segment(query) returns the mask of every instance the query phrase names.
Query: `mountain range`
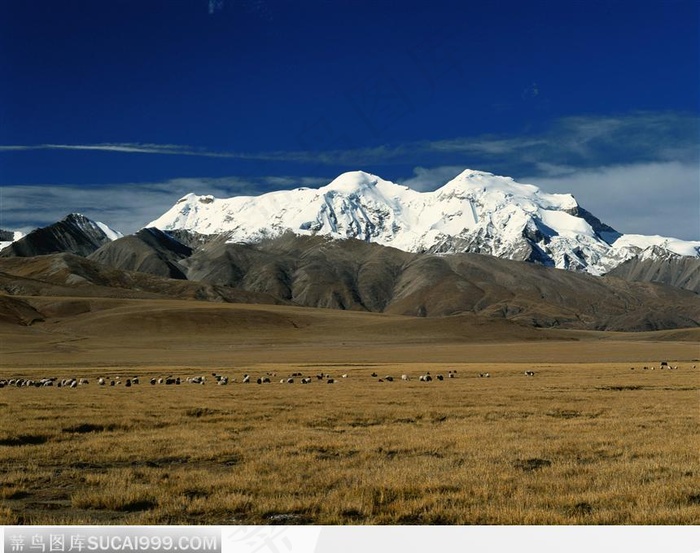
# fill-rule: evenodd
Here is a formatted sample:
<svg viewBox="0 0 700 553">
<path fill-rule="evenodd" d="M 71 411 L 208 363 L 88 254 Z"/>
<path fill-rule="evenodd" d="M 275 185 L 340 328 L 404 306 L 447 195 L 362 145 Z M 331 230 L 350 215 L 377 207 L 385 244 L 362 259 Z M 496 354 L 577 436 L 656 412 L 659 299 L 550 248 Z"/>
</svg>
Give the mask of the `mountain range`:
<svg viewBox="0 0 700 553">
<path fill-rule="evenodd" d="M 465 252 L 487 254 L 502 258 L 538 263 L 547 266 L 599 275 L 604 274 L 623 262 L 652 249 L 684 256 L 700 257 L 700 242 L 689 242 L 671 238 L 620 233 L 580 206 L 571 194 L 549 194 L 532 185 L 516 183 L 513 179 L 478 171 L 467 170 L 433 192 L 419 192 L 361 171 L 342 174 L 326 186 L 273 192 L 257 196 L 241 196 L 225 199 L 189 194 L 181 199 L 167 212 L 146 226 L 167 230 L 186 230 L 205 235 L 225 234 L 232 243 L 252 243 L 288 232 L 303 236 L 320 235 L 335 238 L 354 238 L 407 251 L 447 254 Z"/>
<path fill-rule="evenodd" d="M 609 330 L 652 330 L 700 326 L 700 243 L 656 237 L 622 235 L 579 206 L 571 195 L 544 194 L 535 187 L 485 173 L 466 172 L 435 192 L 420 193 L 361 172 L 343 174 L 325 187 L 276 192 L 260 196 L 218 200 L 208 196 L 187 195 L 160 218 L 131 236 L 123 236 L 106 225 L 76 214 L 19 238 L 9 232 L 1 237 L 15 240 L 0 251 L 0 290 L 7 295 L 0 304 L 0 319 L 26 325 L 47 315 L 32 297 L 170 298 L 220 302 L 261 303 L 375 312 L 423 317 L 472 316 L 485 320 L 505 320 L 520 326 Z"/>
</svg>

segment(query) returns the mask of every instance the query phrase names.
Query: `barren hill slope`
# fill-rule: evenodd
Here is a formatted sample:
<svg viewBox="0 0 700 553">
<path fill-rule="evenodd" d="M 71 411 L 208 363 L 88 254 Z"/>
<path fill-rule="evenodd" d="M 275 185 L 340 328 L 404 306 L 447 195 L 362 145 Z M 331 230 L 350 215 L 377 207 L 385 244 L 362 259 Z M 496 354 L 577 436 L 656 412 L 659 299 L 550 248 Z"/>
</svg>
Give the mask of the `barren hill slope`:
<svg viewBox="0 0 700 553">
<path fill-rule="evenodd" d="M 285 236 L 253 245 L 227 244 L 222 240 L 209 242 L 179 262 L 190 281 L 169 279 L 141 272 L 125 271 L 69 254 L 0 259 L 0 287 L 9 293 L 17 295 L 68 295 L 97 297 L 174 298 L 243 303 L 286 303 L 292 305 L 432 317 L 471 313 L 487 319 L 505 319 L 536 327 L 548 327 L 638 331 L 700 326 L 700 296 L 691 292 L 650 283 L 630 282 L 611 277 L 599 277 L 474 254 L 414 254 L 356 240 L 329 240 L 324 238 Z"/>
</svg>

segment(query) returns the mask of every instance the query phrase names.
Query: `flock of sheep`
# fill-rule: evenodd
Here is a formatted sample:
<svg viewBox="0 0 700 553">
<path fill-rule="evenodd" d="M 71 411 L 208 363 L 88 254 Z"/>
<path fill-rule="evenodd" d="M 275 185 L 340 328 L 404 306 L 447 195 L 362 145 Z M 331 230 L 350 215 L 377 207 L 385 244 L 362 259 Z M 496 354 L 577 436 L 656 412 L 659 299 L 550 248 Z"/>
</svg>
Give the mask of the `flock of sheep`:
<svg viewBox="0 0 700 553">
<path fill-rule="evenodd" d="M 76 388 L 91 383 L 87 378 L 68 378 L 47 377 L 38 379 L 22 378 L 0 379 L 0 388 L 11 387 L 41 387 Z M 315 381 L 333 384 L 337 382 L 336 378 L 328 374 L 322 372 L 312 376 L 306 376 L 298 371 L 280 379 L 275 372 L 268 372 L 263 376 L 255 378 L 248 374 L 244 374 L 240 382 L 243 384 L 256 383 L 260 385 L 278 381 L 283 384 L 293 384 L 297 381 L 302 384 L 310 384 Z M 212 383 L 222 386 L 238 382 L 236 378 L 222 375 L 212 372 L 210 376 L 200 375 L 188 377 L 168 376 L 151 378 L 147 381 L 151 386 L 166 385 L 197 384 L 202 385 Z M 129 378 L 119 376 L 109 377 L 100 376 L 95 380 L 99 386 L 119 386 L 130 387 L 141 384 L 141 379 L 137 376 Z M 429 371 L 418 376 L 417 380 L 421 382 L 442 381 L 446 379 L 453 379 L 457 377 L 457 370 L 449 370 L 446 376 L 442 374 L 431 375 Z M 391 375 L 379 376 L 375 371 L 370 375 L 378 382 L 393 382 L 395 378 Z M 680 366 L 672 366 L 663 360 L 658 368 L 662 370 L 678 370 Z M 410 381 L 414 378 L 407 374 L 401 374 L 401 381 Z M 527 377 L 535 377 L 535 372 L 527 369 L 523 374 Z M 480 378 L 490 378 L 490 372 L 476 374 Z M 656 370 L 654 366 L 643 366 L 641 370 Z M 347 373 L 340 376 L 344 379 L 350 377 Z M 691 365 L 694 370 L 697 365 Z M 629 370 L 635 370 L 634 366 Z"/>
</svg>

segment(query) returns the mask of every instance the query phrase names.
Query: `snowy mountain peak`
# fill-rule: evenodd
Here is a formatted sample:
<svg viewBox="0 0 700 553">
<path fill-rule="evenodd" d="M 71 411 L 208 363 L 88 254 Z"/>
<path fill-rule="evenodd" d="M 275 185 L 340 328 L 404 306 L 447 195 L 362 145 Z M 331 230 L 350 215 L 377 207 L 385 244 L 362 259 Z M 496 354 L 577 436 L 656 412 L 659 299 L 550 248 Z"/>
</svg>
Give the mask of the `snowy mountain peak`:
<svg viewBox="0 0 700 553">
<path fill-rule="evenodd" d="M 535 203 L 543 207 L 548 208 L 567 210 L 574 210 L 579 207 L 574 197 L 570 194 L 550 194 L 543 192 L 535 185 L 518 183 L 510 177 L 498 176 L 487 172 L 470 170 L 466 170 L 450 181 L 437 191 L 444 195 L 461 193 L 488 198 L 495 203 L 506 200 L 530 203 Z"/>
<path fill-rule="evenodd" d="M 36 229 L 8 245 L 0 251 L 0 256 L 7 257 L 24 257 L 61 252 L 69 252 L 81 255 L 88 255 L 104 244 L 122 237 L 121 233 L 115 231 L 103 223 L 94 221 L 79 213 L 71 213 L 61 220 L 49 226 Z"/>
<path fill-rule="evenodd" d="M 318 190 L 324 192 L 330 191 L 349 194 L 356 193 L 375 187 L 381 179 L 375 175 L 361 171 L 353 171 L 341 174 L 327 185 Z"/>
<path fill-rule="evenodd" d="M 253 242 L 291 232 L 301 235 L 323 235 L 332 238 L 356 238 L 413 252 L 426 251 L 438 253 L 473 252 L 513 259 L 530 261 L 565 269 L 601 274 L 653 244 L 697 256 L 700 243 L 692 243 L 658 237 L 650 241 L 632 234 L 629 240 L 582 208 L 570 194 L 549 194 L 530 184 L 521 184 L 509 178 L 482 171 L 466 170 L 434 192 L 419 192 L 362 171 L 345 172 L 328 184 L 317 189 L 305 188 L 272 192 L 258 196 L 241 196 L 225 199 L 189 194 L 180 199 L 169 211 L 148 225 L 165 230 L 183 229 L 203 234 L 226 233 L 231 242 Z"/>
</svg>

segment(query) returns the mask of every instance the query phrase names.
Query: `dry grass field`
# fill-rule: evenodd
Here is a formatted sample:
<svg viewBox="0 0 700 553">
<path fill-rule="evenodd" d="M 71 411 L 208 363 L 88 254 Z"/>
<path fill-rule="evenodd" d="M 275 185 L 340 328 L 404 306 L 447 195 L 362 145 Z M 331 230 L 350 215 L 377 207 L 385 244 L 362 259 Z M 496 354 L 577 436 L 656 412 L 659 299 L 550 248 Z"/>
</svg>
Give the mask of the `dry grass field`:
<svg viewBox="0 0 700 553">
<path fill-rule="evenodd" d="M 126 302 L 105 306 L 104 299 L 82 308 L 57 307 L 55 319 L 30 327 L 0 325 L 0 378 L 87 377 L 89 384 L 72 388 L 0 388 L 0 524 L 700 524 L 700 438 L 698 434 L 700 395 L 700 357 L 697 331 L 622 334 L 545 331 L 472 322 L 466 318 L 423 319 L 303 309 L 202 304 Z M 207 375 L 207 384 L 149 385 L 150 377 Z M 139 385 L 98 386 L 98 376 L 126 379 L 139 375 Z M 310 385 L 279 383 L 294 372 L 313 377 Z M 213 383 L 212 371 L 237 380 L 224 387 Z M 428 372 L 446 379 L 420 383 L 418 376 Z M 334 384 L 315 378 L 318 372 L 334 376 Z M 663 358 L 678 370 L 658 369 Z M 255 380 L 268 374 L 272 382 L 258 385 Z M 252 376 L 250 384 L 240 382 L 246 373 Z"/>
</svg>

